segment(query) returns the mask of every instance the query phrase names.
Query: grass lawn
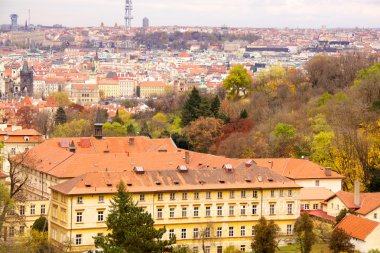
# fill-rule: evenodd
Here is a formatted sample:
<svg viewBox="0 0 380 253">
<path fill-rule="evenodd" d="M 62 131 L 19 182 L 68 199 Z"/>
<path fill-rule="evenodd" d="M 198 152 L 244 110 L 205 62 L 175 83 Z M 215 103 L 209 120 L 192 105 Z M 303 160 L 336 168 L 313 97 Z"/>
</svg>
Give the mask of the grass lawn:
<svg viewBox="0 0 380 253">
<path fill-rule="evenodd" d="M 281 253 L 299 253 L 300 251 L 295 243 L 291 245 L 279 247 L 281 249 L 276 251 L 276 252 Z M 329 253 L 331 252 L 327 244 L 314 244 L 311 253 Z"/>
</svg>

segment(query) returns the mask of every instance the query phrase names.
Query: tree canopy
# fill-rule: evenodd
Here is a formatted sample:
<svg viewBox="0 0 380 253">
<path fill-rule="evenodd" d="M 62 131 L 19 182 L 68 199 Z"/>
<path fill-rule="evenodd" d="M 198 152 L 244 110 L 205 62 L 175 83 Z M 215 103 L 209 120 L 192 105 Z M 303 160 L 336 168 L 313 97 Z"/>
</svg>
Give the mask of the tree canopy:
<svg viewBox="0 0 380 253">
<path fill-rule="evenodd" d="M 276 250 L 278 244 L 277 240 L 276 240 L 279 233 L 280 229 L 274 222 L 273 220 L 269 221 L 266 220 L 265 217 L 261 217 L 258 222 L 259 223 L 254 226 L 255 235 L 253 239 L 252 245 L 252 249 L 253 249 L 255 253 L 274 253 Z"/>
<path fill-rule="evenodd" d="M 252 88 L 253 81 L 252 78 L 248 72 L 244 67 L 243 65 L 235 65 L 230 69 L 229 74 L 226 78 L 223 83 L 224 87 L 228 93 L 229 98 L 238 98 L 246 95 L 248 91 Z"/>
</svg>

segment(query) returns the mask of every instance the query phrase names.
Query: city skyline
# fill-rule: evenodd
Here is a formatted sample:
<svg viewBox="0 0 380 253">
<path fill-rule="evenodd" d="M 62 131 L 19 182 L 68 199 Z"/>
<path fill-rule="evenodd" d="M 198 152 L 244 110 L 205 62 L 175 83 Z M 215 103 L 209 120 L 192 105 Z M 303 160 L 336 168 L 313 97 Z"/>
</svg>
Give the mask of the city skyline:
<svg viewBox="0 0 380 253">
<path fill-rule="evenodd" d="M 360 27 L 371 28 L 379 28 L 378 17 L 380 10 L 380 0 L 351 0 L 345 1 L 341 0 L 333 1 L 322 0 L 317 2 L 309 0 L 237 0 L 233 2 L 224 0 L 210 0 L 206 2 L 199 0 L 183 2 L 171 0 L 163 0 L 159 2 L 151 0 L 133 1 L 133 16 L 132 27 L 142 27 L 142 18 L 148 17 L 152 26 L 178 25 L 183 26 L 219 26 L 226 25 L 230 27 L 262 27 L 319 28 L 325 25 L 329 28 L 341 27 L 348 28 Z M 124 0 L 110 0 L 106 1 L 92 0 L 83 0 L 79 1 L 69 0 L 55 0 L 53 5 L 47 0 L 18 0 L 14 1 L 6 0 L 0 0 L 0 7 L 2 11 L 0 17 L 0 24 L 10 24 L 10 14 L 15 13 L 19 15 L 18 25 L 23 25 L 28 18 L 28 10 L 31 10 L 31 23 L 46 25 L 60 24 L 71 27 L 94 26 L 99 26 L 101 22 L 108 26 L 112 26 L 116 23 L 124 26 Z M 100 15 L 99 10 L 102 10 Z"/>
</svg>

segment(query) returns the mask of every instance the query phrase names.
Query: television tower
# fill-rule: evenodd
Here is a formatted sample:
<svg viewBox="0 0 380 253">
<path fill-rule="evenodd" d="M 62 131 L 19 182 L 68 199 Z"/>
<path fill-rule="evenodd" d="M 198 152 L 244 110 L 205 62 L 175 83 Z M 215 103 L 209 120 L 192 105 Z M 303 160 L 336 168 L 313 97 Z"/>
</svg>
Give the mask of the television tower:
<svg viewBox="0 0 380 253">
<path fill-rule="evenodd" d="M 131 22 L 133 18 L 132 15 L 132 8 L 133 10 L 132 4 L 132 0 L 126 0 L 125 11 L 125 25 L 127 29 L 131 27 Z"/>
</svg>

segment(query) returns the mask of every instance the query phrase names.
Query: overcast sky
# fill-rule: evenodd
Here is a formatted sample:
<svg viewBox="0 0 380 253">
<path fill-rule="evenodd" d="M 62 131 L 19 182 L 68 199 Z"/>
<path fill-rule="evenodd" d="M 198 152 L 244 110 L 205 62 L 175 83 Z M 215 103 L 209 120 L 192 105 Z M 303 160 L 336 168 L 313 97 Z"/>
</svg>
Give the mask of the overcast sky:
<svg viewBox="0 0 380 253">
<path fill-rule="evenodd" d="M 133 17 L 132 26 L 141 26 L 143 17 L 148 17 L 152 26 L 175 25 L 195 26 L 199 25 L 212 26 L 226 25 L 232 27 L 304 27 L 319 28 L 325 24 L 328 28 L 337 27 L 380 27 L 380 0 L 185 0 L 133 0 Z M 9 14 L 14 13 L 19 14 L 19 24 L 24 24 L 28 16 L 28 8 L 31 12 L 31 24 L 61 24 L 67 26 L 98 26 L 102 21 L 107 25 L 124 24 L 124 8 L 125 0 L 0 0 L 0 24 L 10 24 Z"/>
</svg>

